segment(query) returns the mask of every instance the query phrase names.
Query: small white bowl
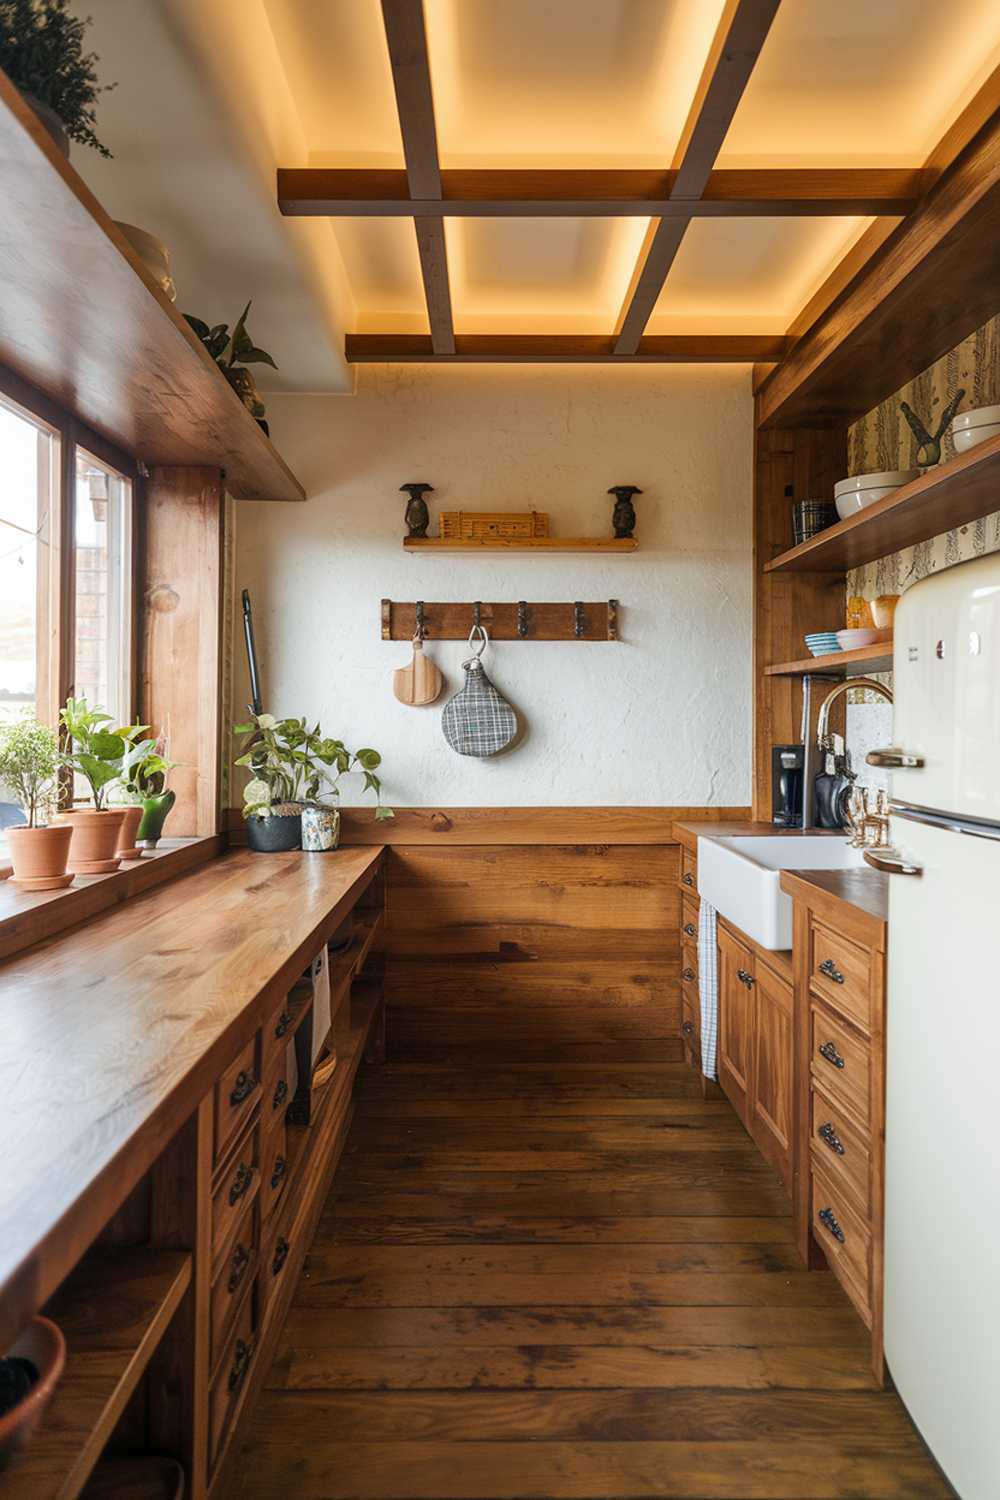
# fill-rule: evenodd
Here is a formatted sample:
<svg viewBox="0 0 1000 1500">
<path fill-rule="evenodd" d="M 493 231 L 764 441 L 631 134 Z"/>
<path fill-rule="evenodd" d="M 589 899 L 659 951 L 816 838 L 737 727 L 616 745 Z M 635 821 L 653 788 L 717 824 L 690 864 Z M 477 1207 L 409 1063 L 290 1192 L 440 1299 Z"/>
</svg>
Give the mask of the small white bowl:
<svg viewBox="0 0 1000 1500">
<path fill-rule="evenodd" d="M 847 651 L 874 644 L 878 641 L 880 633 L 877 629 L 863 629 L 848 629 L 838 632 L 837 637 L 838 643 L 842 650 Z"/>
<path fill-rule="evenodd" d="M 841 481 L 834 487 L 835 503 L 839 517 L 843 520 L 874 504 L 900 487 L 918 478 L 921 471 L 915 469 L 906 471 L 884 471 L 855 476 Z"/>
<path fill-rule="evenodd" d="M 1000 405 L 994 405 L 959 413 L 954 420 L 952 434 L 956 452 L 963 453 L 983 442 L 1000 434 Z"/>
</svg>

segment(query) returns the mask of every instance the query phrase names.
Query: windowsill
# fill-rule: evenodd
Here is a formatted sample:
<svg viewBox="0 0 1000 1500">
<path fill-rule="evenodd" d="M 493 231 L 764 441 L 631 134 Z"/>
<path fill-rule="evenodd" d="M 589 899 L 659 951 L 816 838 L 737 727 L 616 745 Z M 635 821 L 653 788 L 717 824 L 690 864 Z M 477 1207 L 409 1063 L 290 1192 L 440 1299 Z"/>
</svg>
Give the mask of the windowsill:
<svg viewBox="0 0 1000 1500">
<path fill-rule="evenodd" d="M 44 892 L 23 892 L 5 877 L 10 868 L 3 855 L 0 865 L 0 960 L 89 919 L 114 906 L 210 861 L 224 850 L 226 839 L 222 834 L 205 837 L 167 838 L 140 859 L 124 862 L 117 872 L 102 875 L 78 876 L 68 888 Z"/>
</svg>

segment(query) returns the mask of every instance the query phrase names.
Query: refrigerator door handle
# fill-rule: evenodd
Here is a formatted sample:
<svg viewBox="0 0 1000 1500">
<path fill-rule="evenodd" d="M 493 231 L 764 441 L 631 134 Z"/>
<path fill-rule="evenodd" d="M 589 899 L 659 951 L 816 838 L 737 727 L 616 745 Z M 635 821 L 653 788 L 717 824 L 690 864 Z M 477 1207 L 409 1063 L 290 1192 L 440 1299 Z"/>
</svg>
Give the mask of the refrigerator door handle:
<svg viewBox="0 0 1000 1500">
<path fill-rule="evenodd" d="M 872 750 L 866 755 L 866 763 L 870 766 L 882 769 L 915 769 L 922 768 L 926 765 L 923 757 L 912 752 L 908 752 L 897 746 L 890 746 L 884 748 Z"/>
<path fill-rule="evenodd" d="M 888 874 L 897 874 L 913 876 L 921 876 L 923 872 L 923 867 L 908 860 L 903 856 L 890 850 L 884 850 L 864 849 L 863 854 L 865 862 L 875 869 Z"/>
</svg>

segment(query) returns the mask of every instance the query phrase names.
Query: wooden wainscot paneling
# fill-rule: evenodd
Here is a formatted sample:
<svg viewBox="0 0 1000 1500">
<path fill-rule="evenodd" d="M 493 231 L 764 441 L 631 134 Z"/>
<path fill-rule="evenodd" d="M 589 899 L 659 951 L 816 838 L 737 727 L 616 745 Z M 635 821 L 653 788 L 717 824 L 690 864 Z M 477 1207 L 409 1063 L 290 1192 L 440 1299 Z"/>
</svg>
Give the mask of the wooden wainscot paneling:
<svg viewBox="0 0 1000 1500">
<path fill-rule="evenodd" d="M 342 814 L 342 842 L 348 844 L 424 845 L 560 845 L 582 843 L 609 845 L 667 844 L 675 841 L 672 826 L 675 821 L 725 821 L 745 819 L 749 814 L 747 807 L 729 808 L 667 807 L 464 807 L 456 808 L 396 808 L 394 820 L 375 822 L 369 809 L 345 808 Z"/>
</svg>

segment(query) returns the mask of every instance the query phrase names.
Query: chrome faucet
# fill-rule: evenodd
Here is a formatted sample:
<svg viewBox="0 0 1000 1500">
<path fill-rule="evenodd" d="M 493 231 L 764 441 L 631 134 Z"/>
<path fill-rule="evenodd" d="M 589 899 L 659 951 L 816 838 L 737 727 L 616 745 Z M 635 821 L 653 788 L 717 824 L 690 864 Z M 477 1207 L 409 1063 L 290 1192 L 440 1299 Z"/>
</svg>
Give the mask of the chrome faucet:
<svg viewBox="0 0 1000 1500">
<path fill-rule="evenodd" d="M 851 832 L 850 843 L 855 847 L 885 847 L 888 843 L 888 808 L 884 793 L 879 793 L 874 810 L 869 809 L 866 787 L 855 787 L 848 802 L 846 814 Z M 889 703 L 893 703 L 893 694 L 889 688 L 871 677 L 846 678 L 837 684 L 825 697 L 820 707 L 817 722 L 817 737 L 821 753 L 835 751 L 837 737 L 829 735 L 829 718 L 833 703 L 843 694 L 854 689 L 867 689 L 878 693 Z M 848 767 L 848 776 L 854 777 Z"/>
<path fill-rule="evenodd" d="M 893 703 L 893 695 L 891 689 L 874 679 L 866 677 L 846 678 L 837 684 L 827 695 L 820 706 L 817 723 L 817 738 L 822 748 L 826 748 L 830 711 L 833 703 L 844 693 L 856 689 L 864 689 L 871 690 L 879 694 L 889 703 Z"/>
</svg>

